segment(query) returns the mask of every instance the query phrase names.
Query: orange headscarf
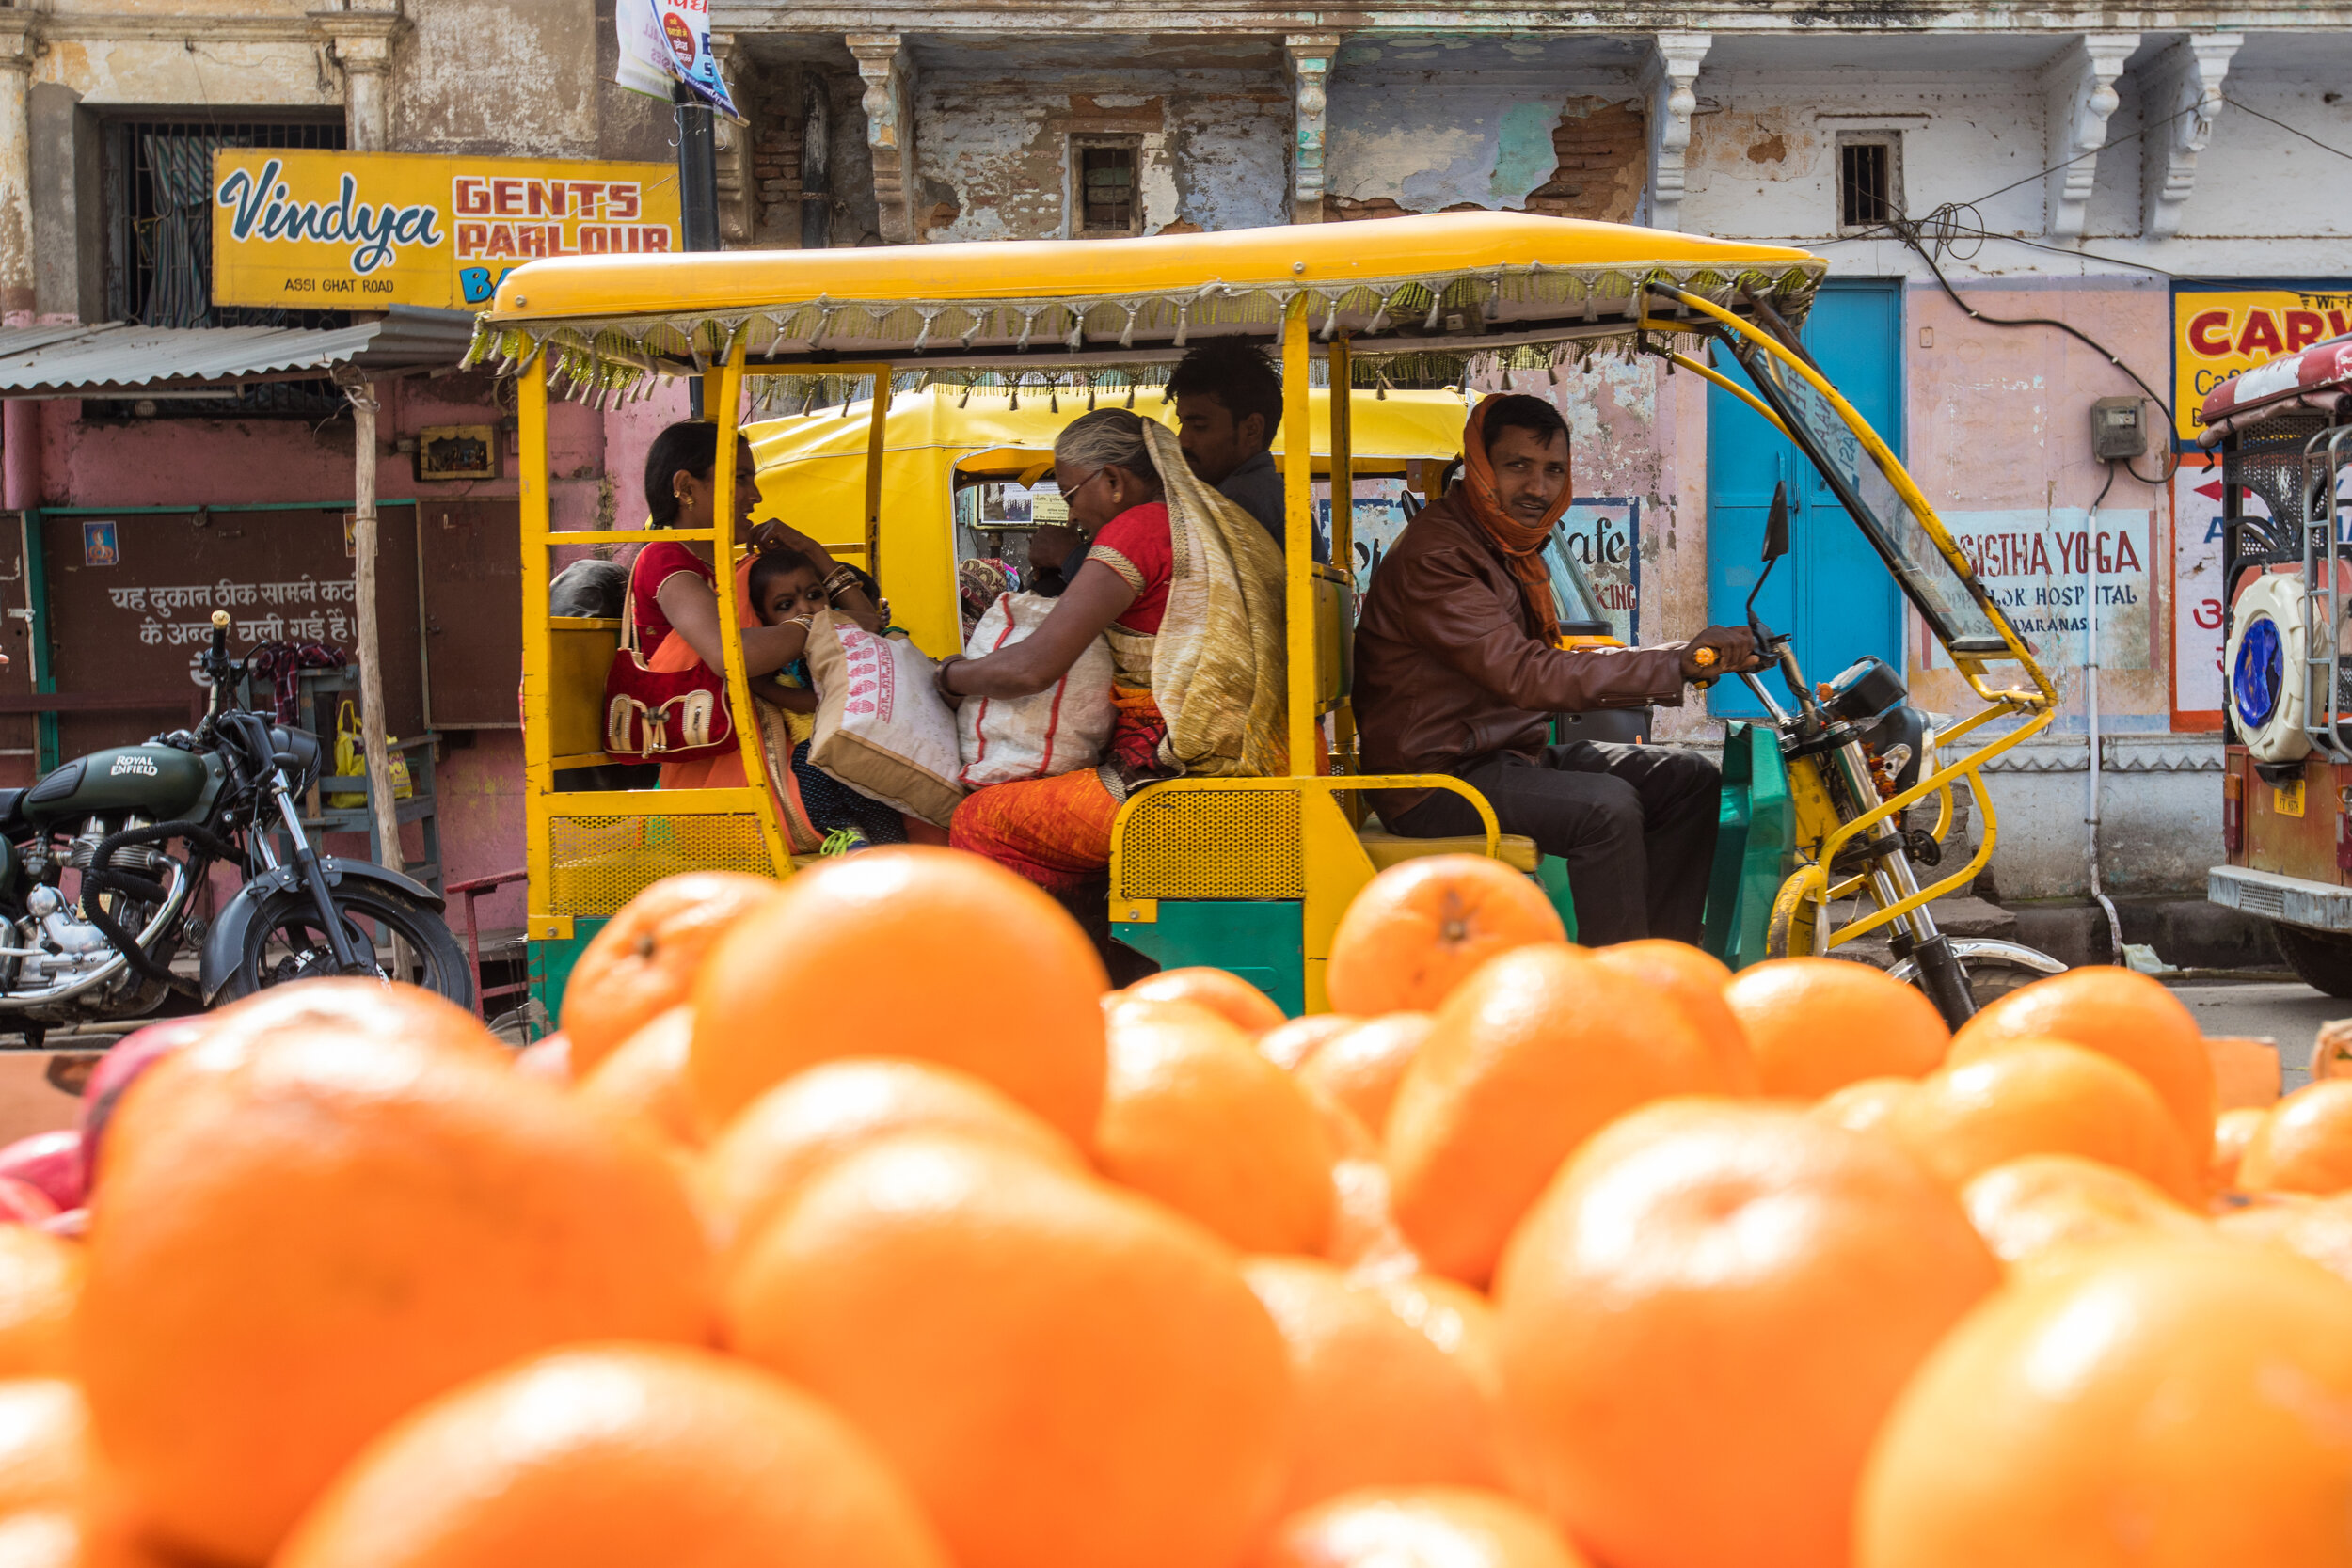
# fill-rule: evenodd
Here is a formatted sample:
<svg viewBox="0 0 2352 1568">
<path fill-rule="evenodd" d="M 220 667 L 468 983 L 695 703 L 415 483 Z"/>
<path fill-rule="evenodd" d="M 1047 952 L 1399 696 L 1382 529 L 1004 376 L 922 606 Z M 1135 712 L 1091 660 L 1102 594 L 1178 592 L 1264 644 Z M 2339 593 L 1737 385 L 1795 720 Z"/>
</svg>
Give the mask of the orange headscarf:
<svg viewBox="0 0 2352 1568">
<path fill-rule="evenodd" d="M 1464 434 L 1465 468 L 1461 488 L 1467 509 L 1507 561 L 1536 620 L 1539 635 L 1546 643 L 1556 642 L 1559 633 L 1557 603 L 1541 552 L 1555 523 L 1570 504 L 1573 494 L 1572 475 L 1537 525 L 1525 524 L 1507 513 L 1501 503 L 1484 429 L 1486 414 L 1504 394 L 1488 394 L 1469 413 Z"/>
</svg>

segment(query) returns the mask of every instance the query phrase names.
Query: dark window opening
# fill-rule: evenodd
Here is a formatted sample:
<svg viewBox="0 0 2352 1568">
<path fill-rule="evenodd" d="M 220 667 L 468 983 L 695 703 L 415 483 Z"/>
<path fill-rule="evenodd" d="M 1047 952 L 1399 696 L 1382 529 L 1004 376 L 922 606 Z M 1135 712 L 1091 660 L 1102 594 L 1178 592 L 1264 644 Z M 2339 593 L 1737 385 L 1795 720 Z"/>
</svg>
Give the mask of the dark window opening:
<svg viewBox="0 0 2352 1568">
<path fill-rule="evenodd" d="M 1080 207 L 1080 233 L 1088 235 L 1129 235 L 1137 231 L 1138 208 L 1136 191 L 1138 148 L 1132 144 L 1081 144 L 1077 147 L 1078 199 Z"/>
<path fill-rule="evenodd" d="M 1850 230 L 1883 225 L 1899 215 L 1900 204 L 1897 170 L 1897 144 L 1891 136 L 1842 138 L 1838 147 L 1839 167 L 1839 221 L 1841 229 Z"/>
<path fill-rule="evenodd" d="M 334 327 L 349 325 L 346 311 L 214 305 L 212 298 L 212 155 L 223 148 L 343 149 L 345 125 L 337 119 L 283 119 L 242 121 L 125 119 L 110 122 L 105 140 L 105 193 L 109 237 L 106 275 L 109 319 L 160 327 Z M 149 400 L 93 400 L 84 404 L 85 417 L 110 418 L 281 416 L 317 420 L 345 410 L 342 397 L 326 379 L 254 384 L 220 397 L 160 397 Z"/>
</svg>

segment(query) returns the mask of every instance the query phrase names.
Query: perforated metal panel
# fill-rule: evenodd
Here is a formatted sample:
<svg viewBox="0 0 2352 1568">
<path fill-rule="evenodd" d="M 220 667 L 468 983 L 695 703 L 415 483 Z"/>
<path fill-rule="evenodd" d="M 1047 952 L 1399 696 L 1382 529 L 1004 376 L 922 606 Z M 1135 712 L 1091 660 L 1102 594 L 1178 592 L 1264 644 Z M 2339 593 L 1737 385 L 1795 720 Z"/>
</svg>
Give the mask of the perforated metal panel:
<svg viewBox="0 0 2352 1568">
<path fill-rule="evenodd" d="M 1124 826 L 1119 895 L 1131 899 L 1287 899 L 1304 896 L 1298 796 L 1280 790 L 1164 790 L 1149 791 L 1136 804 Z"/>
<path fill-rule="evenodd" d="M 551 870 L 551 914 L 579 917 L 611 915 L 646 887 L 664 877 L 690 870 L 723 869 L 770 875 L 771 868 L 756 818 L 749 813 L 686 816 L 602 816 L 549 818 L 548 826 Z"/>
</svg>

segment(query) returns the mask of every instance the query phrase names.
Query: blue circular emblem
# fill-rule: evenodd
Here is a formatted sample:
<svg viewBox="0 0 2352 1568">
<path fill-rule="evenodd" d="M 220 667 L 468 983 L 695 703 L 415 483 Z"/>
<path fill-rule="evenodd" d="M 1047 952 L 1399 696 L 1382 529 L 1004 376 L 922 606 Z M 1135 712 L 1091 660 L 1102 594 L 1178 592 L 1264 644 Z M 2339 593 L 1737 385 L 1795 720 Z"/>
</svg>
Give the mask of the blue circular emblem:
<svg viewBox="0 0 2352 1568">
<path fill-rule="evenodd" d="M 2284 675 L 2280 635 L 2274 620 L 2265 614 L 2254 619 L 2245 630 L 2231 676 L 2231 689 L 2238 723 L 2242 731 L 2257 730 L 2270 720 L 2278 707 Z"/>
</svg>

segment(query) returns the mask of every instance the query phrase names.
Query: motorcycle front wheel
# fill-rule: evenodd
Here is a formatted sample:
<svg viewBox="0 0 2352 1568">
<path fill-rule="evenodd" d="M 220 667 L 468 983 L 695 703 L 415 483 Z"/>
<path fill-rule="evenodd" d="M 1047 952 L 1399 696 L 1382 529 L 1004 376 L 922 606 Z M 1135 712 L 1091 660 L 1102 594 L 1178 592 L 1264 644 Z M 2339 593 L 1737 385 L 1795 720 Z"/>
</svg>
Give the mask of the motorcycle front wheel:
<svg viewBox="0 0 2352 1568">
<path fill-rule="evenodd" d="M 335 889 L 334 901 L 352 944 L 370 967 L 360 973 L 417 985 L 469 1010 L 474 1006 L 471 974 L 464 953 L 441 916 L 389 890 L 346 886 Z M 342 974 L 310 893 L 294 887 L 269 896 L 247 930 L 241 960 L 222 1000 L 235 1000 L 274 985 Z M 405 953 L 406 973 L 395 973 L 396 956 Z"/>
</svg>

